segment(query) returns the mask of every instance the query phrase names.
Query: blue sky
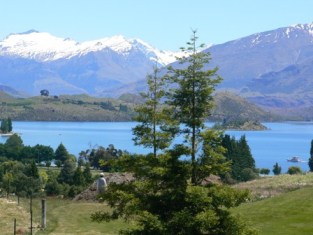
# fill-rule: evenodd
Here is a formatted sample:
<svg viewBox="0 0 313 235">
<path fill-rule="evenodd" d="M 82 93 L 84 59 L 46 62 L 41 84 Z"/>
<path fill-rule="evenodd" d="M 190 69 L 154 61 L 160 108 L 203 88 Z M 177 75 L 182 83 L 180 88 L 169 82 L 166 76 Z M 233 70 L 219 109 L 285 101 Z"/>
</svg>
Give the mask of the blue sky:
<svg viewBox="0 0 313 235">
<path fill-rule="evenodd" d="M 71 38 L 79 42 L 98 39 L 115 35 L 123 35 L 127 38 L 139 38 L 160 49 L 177 51 L 189 38 L 191 34 L 191 29 L 197 29 L 200 42 L 217 44 L 243 37 L 255 33 L 299 23 L 313 23 L 313 0 L 308 0 L 0 0 L 1 9 L 0 20 L 0 41 L 11 33 L 21 33 L 33 28 L 42 32 L 48 32 L 58 37 Z"/>
</svg>

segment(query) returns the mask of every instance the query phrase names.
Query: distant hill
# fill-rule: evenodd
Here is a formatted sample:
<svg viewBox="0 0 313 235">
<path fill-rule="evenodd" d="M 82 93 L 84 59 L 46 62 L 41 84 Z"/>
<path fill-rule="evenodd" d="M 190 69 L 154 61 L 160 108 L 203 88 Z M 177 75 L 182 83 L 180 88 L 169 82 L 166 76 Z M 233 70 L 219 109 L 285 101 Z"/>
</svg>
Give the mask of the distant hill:
<svg viewBox="0 0 313 235">
<path fill-rule="evenodd" d="M 34 121 L 131 121 L 133 114 L 133 104 L 119 100 L 100 98 L 95 98 L 85 95 L 50 96 L 50 97 L 39 96 L 27 98 L 16 98 L 8 96 L 4 99 L 3 93 L 0 92 L 0 98 L 2 102 L 0 102 L 0 119 L 9 117 L 13 120 Z"/>
<path fill-rule="evenodd" d="M 282 116 L 266 111 L 252 103 L 249 102 L 243 98 L 239 96 L 229 92 L 218 92 L 214 97 L 215 102 L 215 106 L 212 113 L 210 119 L 218 121 L 229 120 L 241 120 L 264 121 L 271 121 L 282 120 Z"/>
<path fill-rule="evenodd" d="M 130 94 L 123 95 L 118 99 L 98 98 L 85 95 L 75 95 L 53 96 L 46 97 L 44 96 L 39 96 L 27 98 L 15 98 L 0 91 L 0 119 L 9 117 L 14 120 L 37 121 L 131 121 L 134 115 L 134 107 L 138 104 L 143 102 L 142 98 L 136 95 Z M 215 98 L 216 106 L 212 112 L 212 116 L 208 117 L 210 121 L 220 121 L 226 119 L 241 118 L 239 119 L 258 120 L 263 121 L 278 120 L 278 116 L 273 115 L 250 103 L 240 97 L 228 92 L 217 93 Z"/>
</svg>

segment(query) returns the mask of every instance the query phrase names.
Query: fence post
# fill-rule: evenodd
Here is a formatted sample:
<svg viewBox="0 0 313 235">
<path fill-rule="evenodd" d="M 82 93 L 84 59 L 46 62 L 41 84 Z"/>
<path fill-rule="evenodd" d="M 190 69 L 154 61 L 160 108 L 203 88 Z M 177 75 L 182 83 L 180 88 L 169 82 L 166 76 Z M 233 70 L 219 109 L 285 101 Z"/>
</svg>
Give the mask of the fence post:
<svg viewBox="0 0 313 235">
<path fill-rule="evenodd" d="M 41 227 L 43 230 L 46 226 L 46 200 L 44 199 L 42 199 L 41 204 L 42 214 L 41 223 Z"/>
<path fill-rule="evenodd" d="M 14 235 L 16 235 L 16 218 L 14 218 Z"/>
<path fill-rule="evenodd" d="M 33 235 L 33 217 L 32 202 L 32 194 L 31 192 L 30 199 L 30 235 Z"/>
</svg>

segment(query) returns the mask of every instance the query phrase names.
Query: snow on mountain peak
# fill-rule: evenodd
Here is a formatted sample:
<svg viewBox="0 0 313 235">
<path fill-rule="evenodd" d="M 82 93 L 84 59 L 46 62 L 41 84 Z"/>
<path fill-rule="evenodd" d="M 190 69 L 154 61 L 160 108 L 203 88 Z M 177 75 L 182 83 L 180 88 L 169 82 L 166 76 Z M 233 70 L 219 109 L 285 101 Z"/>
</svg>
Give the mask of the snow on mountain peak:
<svg viewBox="0 0 313 235">
<path fill-rule="evenodd" d="M 133 50 L 138 50 L 150 59 L 164 65 L 176 61 L 176 54 L 172 52 L 162 51 L 156 49 L 139 39 L 126 39 L 124 36 L 120 35 L 105 38 L 98 40 L 88 41 L 80 43 L 68 38 L 65 39 L 57 37 L 45 32 L 39 32 L 35 30 L 30 30 L 20 34 L 12 34 L 0 42 L 0 55 L 14 56 L 32 59 L 39 61 L 51 61 L 63 58 L 69 58 L 78 55 L 83 55 L 91 52 L 100 51 L 108 48 L 119 54 L 126 56 Z"/>
<path fill-rule="evenodd" d="M 78 43 L 73 40 L 65 40 L 62 38 L 55 37 L 48 33 L 44 33 L 31 30 L 26 33 L 20 34 L 12 34 L 0 42 L 0 54 L 5 55 L 19 56 L 25 58 L 29 58 L 41 61 L 53 60 L 59 58 L 61 54 L 72 51 Z"/>
</svg>

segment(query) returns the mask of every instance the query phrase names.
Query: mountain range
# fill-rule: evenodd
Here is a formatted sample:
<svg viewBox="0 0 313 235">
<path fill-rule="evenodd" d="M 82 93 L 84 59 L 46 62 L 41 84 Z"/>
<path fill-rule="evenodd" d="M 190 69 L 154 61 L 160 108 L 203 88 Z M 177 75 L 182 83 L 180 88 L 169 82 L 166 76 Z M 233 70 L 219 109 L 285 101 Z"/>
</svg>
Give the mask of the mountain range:
<svg viewBox="0 0 313 235">
<path fill-rule="evenodd" d="M 0 42 L 0 84 L 11 87 L 19 91 L 33 95 L 38 95 L 41 89 L 48 89 L 51 94 L 59 95 L 62 94 L 79 94 L 84 93 L 96 96 L 112 96 L 116 88 L 144 79 L 147 73 L 151 72 L 153 66 L 157 65 L 160 67 L 175 61 L 176 57 L 179 53 L 175 53 L 156 49 L 139 39 L 127 39 L 122 36 L 116 36 L 88 42 L 79 43 L 71 39 L 64 39 L 53 36 L 48 33 L 42 33 L 34 30 L 32 30 L 19 34 L 12 34 Z"/>
<path fill-rule="evenodd" d="M 145 78 L 155 65 L 162 66 L 168 65 L 177 66 L 176 58 L 180 53 L 159 50 L 138 39 L 127 39 L 122 36 L 116 36 L 93 41 L 79 43 L 71 39 L 58 38 L 50 34 L 32 30 L 21 34 L 11 34 L 0 42 L 0 88 L 5 87 L 7 91 L 15 89 L 15 93 L 23 95 L 39 95 L 41 89 L 48 89 L 53 95 L 68 94 L 85 94 L 102 97 L 116 97 L 124 93 L 137 93 L 145 88 Z M 311 88 L 313 84 L 313 24 L 299 24 L 255 34 L 221 44 L 211 46 L 204 51 L 211 53 L 212 59 L 207 68 L 218 66 L 223 80 L 217 89 L 231 91 L 262 107 L 269 108 L 304 108 L 313 106 L 313 92 Z"/>
</svg>

